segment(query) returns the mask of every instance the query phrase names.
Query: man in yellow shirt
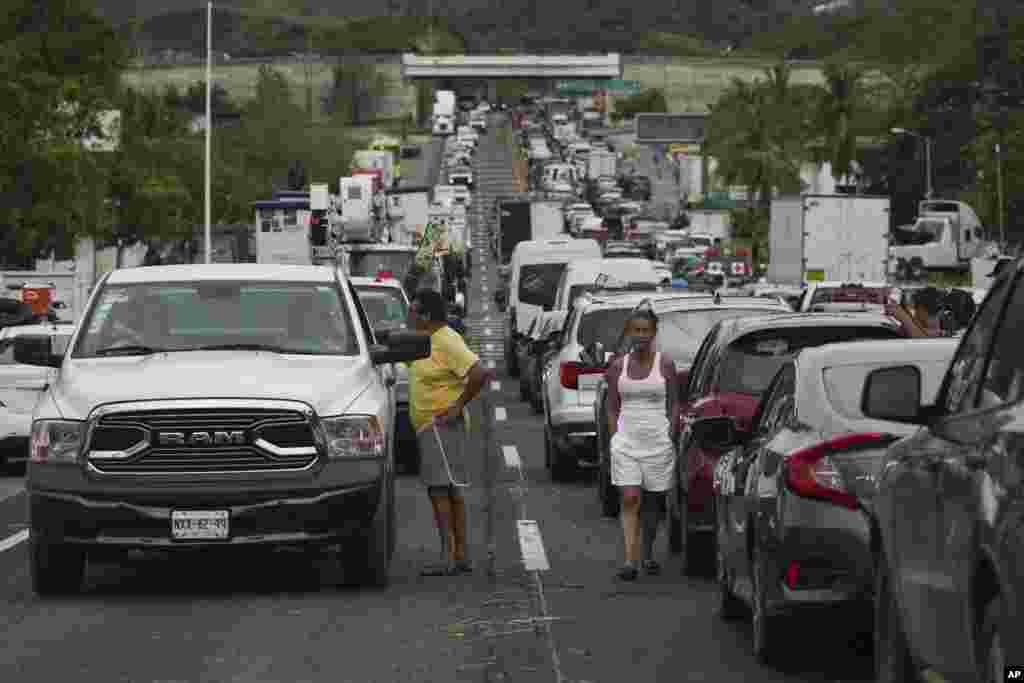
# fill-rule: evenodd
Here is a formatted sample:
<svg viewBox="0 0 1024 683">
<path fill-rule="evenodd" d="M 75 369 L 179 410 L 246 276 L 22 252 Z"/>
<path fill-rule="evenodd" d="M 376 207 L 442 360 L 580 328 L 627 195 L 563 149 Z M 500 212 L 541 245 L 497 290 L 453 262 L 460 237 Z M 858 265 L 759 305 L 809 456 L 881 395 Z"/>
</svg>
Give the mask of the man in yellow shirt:
<svg viewBox="0 0 1024 683">
<path fill-rule="evenodd" d="M 428 490 L 440 536 L 444 561 L 441 566 L 424 568 L 423 575 L 448 575 L 471 572 L 472 568 L 466 557 L 466 528 L 464 499 L 455 484 L 466 467 L 466 407 L 479 393 L 488 377 L 477 355 L 467 347 L 462 337 L 447 325 L 447 306 L 440 292 L 420 289 L 416 294 L 410 309 L 410 328 L 431 336 L 431 357 L 409 363 L 410 411 L 421 455 L 421 477 Z M 437 439 L 443 444 L 443 453 Z"/>
</svg>

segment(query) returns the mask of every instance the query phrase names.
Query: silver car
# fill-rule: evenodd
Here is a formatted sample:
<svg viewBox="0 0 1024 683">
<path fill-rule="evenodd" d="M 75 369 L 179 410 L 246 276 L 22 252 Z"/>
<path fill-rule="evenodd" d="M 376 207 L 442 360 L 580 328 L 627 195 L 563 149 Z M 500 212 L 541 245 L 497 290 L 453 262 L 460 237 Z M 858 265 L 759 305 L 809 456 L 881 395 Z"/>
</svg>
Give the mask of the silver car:
<svg viewBox="0 0 1024 683">
<path fill-rule="evenodd" d="M 30 565 L 34 590 L 43 595 L 79 591 L 87 559 L 104 554 L 122 557 L 131 549 L 178 551 L 224 547 L 286 545 L 341 552 L 346 578 L 376 585 L 387 584 L 396 531 L 393 451 L 394 393 L 388 365 L 430 356 L 428 336 L 393 332 L 385 345 L 378 344 L 352 283 L 337 268 L 262 264 L 209 264 L 116 269 L 97 284 L 65 355 L 42 358 L 39 363 L 60 369 L 34 410 L 27 483 L 30 514 Z"/>
</svg>

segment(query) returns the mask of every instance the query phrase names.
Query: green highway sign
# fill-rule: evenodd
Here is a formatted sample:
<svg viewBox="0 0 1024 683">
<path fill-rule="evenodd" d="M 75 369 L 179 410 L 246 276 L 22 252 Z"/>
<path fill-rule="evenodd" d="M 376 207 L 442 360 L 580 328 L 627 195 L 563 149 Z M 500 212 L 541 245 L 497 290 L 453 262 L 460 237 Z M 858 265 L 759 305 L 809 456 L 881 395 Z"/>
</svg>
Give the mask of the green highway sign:
<svg viewBox="0 0 1024 683">
<path fill-rule="evenodd" d="M 613 95 L 628 96 L 635 95 L 642 91 L 641 81 L 613 79 L 604 80 L 592 79 L 584 79 L 582 80 L 561 80 L 556 83 L 556 88 L 559 94 L 590 95 L 599 90 L 606 90 Z"/>
</svg>

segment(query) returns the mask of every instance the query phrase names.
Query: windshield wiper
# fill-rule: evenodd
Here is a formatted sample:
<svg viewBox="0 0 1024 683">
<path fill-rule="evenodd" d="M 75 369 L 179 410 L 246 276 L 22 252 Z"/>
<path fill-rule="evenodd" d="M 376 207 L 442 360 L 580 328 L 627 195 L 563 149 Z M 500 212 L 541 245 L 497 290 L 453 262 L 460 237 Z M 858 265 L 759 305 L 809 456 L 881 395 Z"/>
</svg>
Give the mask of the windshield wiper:
<svg viewBox="0 0 1024 683">
<path fill-rule="evenodd" d="M 253 343 L 230 343 L 228 344 L 206 345 L 182 350 L 197 351 L 211 351 L 228 350 L 251 351 L 266 351 L 281 354 L 315 354 L 318 352 L 263 344 Z"/>
<path fill-rule="evenodd" d="M 122 345 L 120 346 L 113 346 L 100 349 L 95 352 L 95 356 L 100 356 L 120 354 L 131 355 L 147 355 L 164 352 L 164 349 L 155 348 L 143 345 Z"/>
</svg>

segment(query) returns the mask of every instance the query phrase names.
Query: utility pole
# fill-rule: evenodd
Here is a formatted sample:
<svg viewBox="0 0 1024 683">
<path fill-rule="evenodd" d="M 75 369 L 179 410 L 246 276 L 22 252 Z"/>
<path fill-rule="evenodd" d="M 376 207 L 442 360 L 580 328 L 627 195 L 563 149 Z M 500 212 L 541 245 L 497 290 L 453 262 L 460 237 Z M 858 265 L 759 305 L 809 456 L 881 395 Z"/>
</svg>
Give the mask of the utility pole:
<svg viewBox="0 0 1024 683">
<path fill-rule="evenodd" d="M 206 98 L 205 163 L 204 186 L 204 213 L 205 263 L 212 263 L 211 209 L 211 169 L 212 129 L 213 125 L 211 104 L 212 84 L 212 1 L 207 1 L 207 50 L 206 73 Z"/>
</svg>

